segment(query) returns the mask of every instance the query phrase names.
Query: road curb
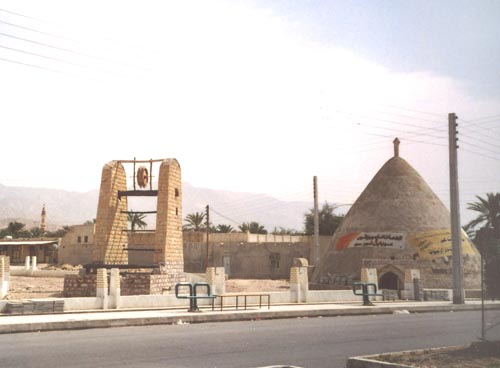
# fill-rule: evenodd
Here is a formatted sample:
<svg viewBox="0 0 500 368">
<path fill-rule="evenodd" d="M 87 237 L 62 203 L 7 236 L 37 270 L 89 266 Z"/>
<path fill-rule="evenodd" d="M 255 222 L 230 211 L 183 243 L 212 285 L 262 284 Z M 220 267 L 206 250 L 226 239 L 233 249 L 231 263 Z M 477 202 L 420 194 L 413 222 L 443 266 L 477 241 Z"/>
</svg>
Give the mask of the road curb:
<svg viewBox="0 0 500 368">
<path fill-rule="evenodd" d="M 186 323 L 198 323 L 244 321 L 293 318 L 307 318 L 388 314 L 403 310 L 413 313 L 446 312 L 454 312 L 480 310 L 481 305 L 451 305 L 415 306 L 381 306 L 345 308 L 295 310 L 291 311 L 275 311 L 269 310 L 247 311 L 237 311 L 233 313 L 221 312 L 184 313 L 177 315 L 145 317 L 132 317 L 100 319 L 90 319 L 95 313 L 89 314 L 89 319 L 79 319 L 60 321 L 34 322 L 26 322 L 14 324 L 2 324 L 0 319 L 0 334 L 81 329 L 104 328 L 134 326 L 181 324 Z M 486 310 L 500 309 L 500 305 L 485 305 Z"/>
</svg>

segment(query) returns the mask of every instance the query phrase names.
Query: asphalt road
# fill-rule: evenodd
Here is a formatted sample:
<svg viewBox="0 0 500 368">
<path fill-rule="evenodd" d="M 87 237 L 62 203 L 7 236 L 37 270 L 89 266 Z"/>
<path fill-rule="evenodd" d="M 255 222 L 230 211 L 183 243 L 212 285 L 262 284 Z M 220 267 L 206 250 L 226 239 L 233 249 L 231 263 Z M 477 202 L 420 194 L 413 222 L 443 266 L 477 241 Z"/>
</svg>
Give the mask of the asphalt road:
<svg viewBox="0 0 500 368">
<path fill-rule="evenodd" d="M 348 317 L 308 318 L 256 321 L 134 327 L 0 335 L 0 367 L 49 367 L 53 368 L 64 367 L 218 367 L 245 368 L 275 365 L 290 365 L 302 367 L 344 367 L 347 357 L 373 353 L 442 346 L 466 344 L 476 340 L 480 333 L 480 312 L 447 312 L 443 313 L 402 314 Z M 488 321 L 500 319 L 500 311 L 491 311 L 487 317 Z M 496 338 L 500 338 L 500 326 L 492 330 Z"/>
</svg>

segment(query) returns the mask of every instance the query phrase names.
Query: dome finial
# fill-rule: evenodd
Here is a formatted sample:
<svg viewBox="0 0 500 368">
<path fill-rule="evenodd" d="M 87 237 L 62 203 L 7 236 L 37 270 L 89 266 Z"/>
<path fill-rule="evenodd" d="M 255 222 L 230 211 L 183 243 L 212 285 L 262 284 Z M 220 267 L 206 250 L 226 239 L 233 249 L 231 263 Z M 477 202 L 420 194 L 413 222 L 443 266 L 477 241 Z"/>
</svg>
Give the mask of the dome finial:
<svg viewBox="0 0 500 368">
<path fill-rule="evenodd" d="M 396 137 L 393 142 L 394 146 L 394 157 L 399 157 L 399 148 L 400 140 Z"/>
</svg>

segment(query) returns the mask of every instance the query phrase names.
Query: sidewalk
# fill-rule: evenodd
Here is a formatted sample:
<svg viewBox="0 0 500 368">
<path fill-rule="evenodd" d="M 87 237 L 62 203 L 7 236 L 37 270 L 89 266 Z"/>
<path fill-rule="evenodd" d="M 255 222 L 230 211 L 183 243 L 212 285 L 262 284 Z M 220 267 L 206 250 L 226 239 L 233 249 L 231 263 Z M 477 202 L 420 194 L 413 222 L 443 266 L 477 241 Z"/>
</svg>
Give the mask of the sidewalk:
<svg viewBox="0 0 500 368">
<path fill-rule="evenodd" d="M 216 322 L 286 318 L 345 316 L 375 314 L 386 314 L 404 310 L 413 313 L 481 310 L 480 301 L 468 301 L 464 305 L 454 305 L 450 302 L 379 302 L 372 306 L 363 306 L 359 303 L 341 303 L 278 305 L 271 305 L 270 309 L 250 307 L 246 310 L 227 309 L 223 311 L 217 310 L 213 311 L 209 308 L 204 308 L 198 313 L 187 313 L 187 307 L 183 309 L 89 311 L 81 313 L 71 313 L 35 315 L 0 315 L 0 333 L 10 333 L 48 331 L 72 329 L 79 329 L 172 324 Z M 500 302 L 485 302 L 485 309 L 500 309 Z"/>
</svg>

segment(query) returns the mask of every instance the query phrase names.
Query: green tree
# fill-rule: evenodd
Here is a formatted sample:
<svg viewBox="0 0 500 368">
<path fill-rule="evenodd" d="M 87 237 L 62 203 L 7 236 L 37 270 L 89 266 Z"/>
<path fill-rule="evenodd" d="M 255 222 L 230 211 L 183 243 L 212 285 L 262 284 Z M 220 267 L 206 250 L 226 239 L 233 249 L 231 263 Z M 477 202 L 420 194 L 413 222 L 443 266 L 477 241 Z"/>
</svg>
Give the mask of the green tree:
<svg viewBox="0 0 500 368">
<path fill-rule="evenodd" d="M 479 215 L 465 226 L 465 229 L 473 230 L 480 226 L 480 228 L 487 228 L 492 229 L 495 236 L 500 238 L 500 193 L 487 193 L 485 198 L 476 195 L 478 202 L 468 203 L 468 209 L 479 213 Z"/>
<path fill-rule="evenodd" d="M 234 232 L 234 228 L 230 225 L 224 224 L 220 224 L 215 228 L 215 232 L 218 233 L 230 233 Z"/>
<path fill-rule="evenodd" d="M 71 228 L 71 226 L 66 225 L 54 231 L 47 232 L 43 235 L 47 237 L 58 238 L 62 238 Z"/>
<path fill-rule="evenodd" d="M 131 231 L 135 231 L 136 228 L 143 229 L 147 227 L 147 223 L 144 220 L 146 216 L 145 214 L 141 213 L 128 213 L 127 218 L 128 216 L 128 222 L 130 223 Z"/>
<path fill-rule="evenodd" d="M 24 229 L 25 225 L 25 224 L 15 221 L 9 223 L 7 229 L 8 235 L 10 235 L 14 238 L 15 238 L 19 237 L 19 233 Z"/>
<path fill-rule="evenodd" d="M 191 231 L 202 231 L 206 229 L 204 222 L 205 222 L 205 213 L 201 212 L 194 212 L 196 213 L 191 213 L 186 216 L 184 220 L 186 223 L 183 227 L 184 230 Z"/>
<path fill-rule="evenodd" d="M 500 280 L 500 193 L 487 193 L 485 198 L 476 195 L 478 202 L 468 203 L 468 209 L 480 213 L 477 217 L 468 223 L 465 228 L 471 236 L 483 258 L 485 266 L 485 279 L 487 295 L 492 298 L 500 298 L 500 283 L 497 281 Z"/>
<path fill-rule="evenodd" d="M 277 235 L 301 235 L 299 234 L 301 233 L 294 229 L 284 228 L 282 227 L 276 228 L 276 226 L 272 232 L 272 234 Z"/>
<path fill-rule="evenodd" d="M 319 235 L 324 235 L 329 236 L 334 234 L 334 233 L 340 225 L 345 215 L 334 215 L 335 206 L 325 202 L 320 210 L 318 210 L 319 230 Z M 304 215 L 304 233 L 307 235 L 314 235 L 314 209 L 310 209 L 310 211 Z"/>
<path fill-rule="evenodd" d="M 252 234 L 267 234 L 268 232 L 263 225 L 261 225 L 257 222 L 251 221 L 253 222 L 242 223 L 239 227 L 239 229 L 243 232 L 248 232 Z"/>
<path fill-rule="evenodd" d="M 84 225 L 96 224 L 96 218 L 93 218 L 95 219 L 85 221 Z"/>
</svg>

